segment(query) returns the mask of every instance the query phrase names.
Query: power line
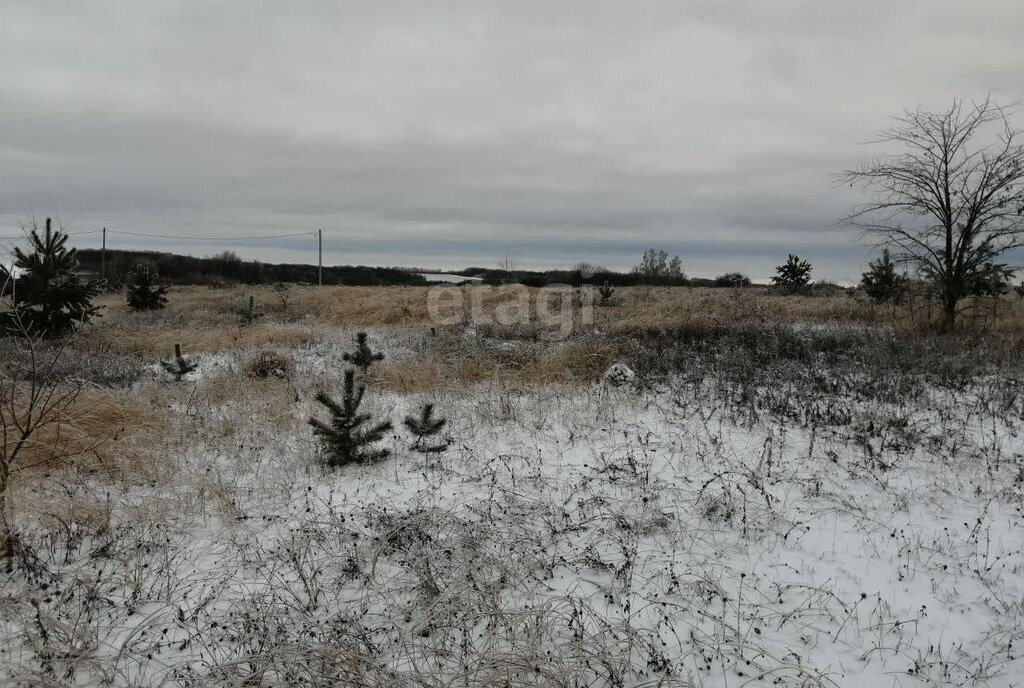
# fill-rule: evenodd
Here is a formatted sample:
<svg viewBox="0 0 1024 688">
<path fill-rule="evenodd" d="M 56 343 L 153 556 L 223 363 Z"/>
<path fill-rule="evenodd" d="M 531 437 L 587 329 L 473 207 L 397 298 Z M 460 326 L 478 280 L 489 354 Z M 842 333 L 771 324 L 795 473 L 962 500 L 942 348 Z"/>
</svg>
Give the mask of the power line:
<svg viewBox="0 0 1024 688">
<path fill-rule="evenodd" d="M 102 230 L 88 230 L 90 231 L 72 232 L 61 232 L 69 236 L 76 236 L 92 234 L 96 234 L 102 232 Z M 27 235 L 22 235 L 18 236 L 0 236 L 0 240 L 14 240 L 25 239 Z"/>
<path fill-rule="evenodd" d="M 217 241 L 227 243 L 296 237 L 305 237 L 316 236 L 318 240 L 318 283 L 322 285 L 323 257 L 323 247 L 322 242 L 323 230 L 266 235 L 232 236 L 191 236 L 158 234 L 117 230 L 102 229 L 96 230 L 90 230 L 64 233 L 68 236 L 74 236 L 96 234 L 102 233 L 102 243 L 101 274 L 105 275 L 105 269 L 107 250 L 107 233 L 124 236 L 176 240 L 177 241 Z M 24 239 L 26 237 L 8 236 L 0 236 L 0 241 Z"/>
<path fill-rule="evenodd" d="M 111 234 L 153 238 L 173 239 L 177 240 L 224 241 L 251 240 L 271 239 L 304 236 L 313 236 L 317 234 L 316 232 L 305 232 L 271 235 L 247 236 L 218 236 L 214 237 L 206 236 L 190 236 L 172 235 L 154 234 L 114 230 L 106 230 Z"/>
<path fill-rule="evenodd" d="M 294 237 L 303 236 L 316 236 L 318 232 L 304 232 L 270 235 L 248 236 L 190 236 L 155 234 L 114 230 L 107 230 L 107 234 L 114 234 L 140 237 L 184 240 L 207 241 L 232 241 L 239 240 L 243 241 Z M 88 231 L 65 233 L 69 236 L 76 236 L 102 233 L 103 230 L 92 230 Z M 0 236 L 0 240 L 11 240 L 24 239 L 26 236 Z"/>
</svg>

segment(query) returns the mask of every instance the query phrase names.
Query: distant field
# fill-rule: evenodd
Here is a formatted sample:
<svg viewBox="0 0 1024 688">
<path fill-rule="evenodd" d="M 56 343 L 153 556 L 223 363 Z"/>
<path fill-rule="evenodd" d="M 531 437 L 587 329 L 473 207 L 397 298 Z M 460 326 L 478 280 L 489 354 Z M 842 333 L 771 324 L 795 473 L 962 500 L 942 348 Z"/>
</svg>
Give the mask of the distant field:
<svg viewBox="0 0 1024 688">
<path fill-rule="evenodd" d="M 956 334 L 937 334 L 926 308 L 876 306 L 852 296 L 783 296 L 764 289 L 623 288 L 584 317 L 585 300 L 569 291 L 573 330 L 562 339 L 540 317 L 512 325 L 431 322 L 426 287 L 172 288 L 166 311 L 130 313 L 118 294 L 104 296 L 105 315 L 78 335 L 49 378 L 82 391 L 31 449 L 33 457 L 62 459 L 15 474 L 12 508 L 19 537 L 14 570 L 0 575 L 0 681 L 6 685 L 257 686 L 299 685 L 586 686 L 1007 686 L 1024 682 L 1019 651 L 1024 635 L 1024 365 L 1019 344 L 1024 308 L 1016 299 L 977 305 Z M 361 330 L 385 357 L 366 373 L 366 408 L 397 426 L 383 443 L 393 454 L 381 463 L 328 470 L 307 420 L 326 415 L 313 398 L 319 389 L 338 395 L 354 334 Z M 448 420 L 446 452 L 418 454 L 400 420 L 429 401 Z M 23 348 L 2 342 L 2 382 L 27 390 L 35 369 Z M 177 381 L 160 367 L 178 341 L 198 368 Z M 637 377 L 621 386 L 601 381 L 612 363 L 625 363 Z M 492 290 L 480 302 L 487 315 L 513 298 Z M 262 380 L 255 362 L 270 353 L 280 368 Z M 241 318 L 251 294 L 259 315 L 248 325 Z"/>
<path fill-rule="evenodd" d="M 474 277 L 467 277 L 462 275 L 458 275 L 446 273 L 418 273 L 429 283 L 448 283 L 455 284 L 480 282 L 482 278 Z"/>
</svg>

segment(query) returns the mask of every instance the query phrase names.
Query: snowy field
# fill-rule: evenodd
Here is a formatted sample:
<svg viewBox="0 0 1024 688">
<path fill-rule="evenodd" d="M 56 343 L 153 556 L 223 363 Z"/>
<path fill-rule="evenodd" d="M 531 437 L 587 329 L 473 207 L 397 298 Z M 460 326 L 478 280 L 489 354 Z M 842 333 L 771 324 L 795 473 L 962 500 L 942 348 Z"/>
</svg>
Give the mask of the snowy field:
<svg viewBox="0 0 1024 688">
<path fill-rule="evenodd" d="M 632 358 L 639 379 L 619 387 L 597 382 L 525 384 L 486 382 L 407 394 L 369 378 L 365 406 L 397 422 L 429 400 L 448 421 L 449 450 L 430 456 L 411 451 L 409 436 L 397 431 L 385 441 L 394 454 L 379 464 L 324 470 L 307 418 L 324 413 L 311 397 L 317 387 L 337 391 L 353 331 L 340 330 L 318 341 L 278 348 L 295 363 L 288 379 L 248 380 L 243 371 L 252 349 L 197 355 L 198 370 L 177 383 L 150 363 L 122 394 L 158 416 L 161 462 L 147 475 L 116 482 L 91 474 L 60 478 L 61 499 L 76 505 L 62 521 L 22 519 L 17 566 L 0 578 L 0 683 L 7 685 L 224 686 L 422 685 L 427 686 L 1024 686 L 1019 646 L 1024 640 L 1024 450 L 1020 436 L 1024 405 L 1015 374 L 921 374 L 895 366 L 871 371 L 858 362 L 830 365 L 826 354 L 758 365 L 720 347 L 665 371 Z M 395 364 L 439 345 L 420 330 L 370 328 L 370 341 Z M 455 334 L 445 346 L 533 346 L 522 342 L 473 340 Z M 792 337 L 825 336 L 797 327 Z"/>
<path fill-rule="evenodd" d="M 469 277 L 460 275 L 445 273 L 417 273 L 421 276 L 429 283 L 444 283 L 457 284 L 481 282 L 483 280 L 478 277 Z"/>
</svg>

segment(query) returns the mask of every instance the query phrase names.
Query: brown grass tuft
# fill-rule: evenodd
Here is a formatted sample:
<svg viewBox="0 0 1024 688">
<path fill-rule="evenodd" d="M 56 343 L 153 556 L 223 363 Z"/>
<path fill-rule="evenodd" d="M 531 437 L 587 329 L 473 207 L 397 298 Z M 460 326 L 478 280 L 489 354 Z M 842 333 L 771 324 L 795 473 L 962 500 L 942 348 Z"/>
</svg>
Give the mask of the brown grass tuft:
<svg viewBox="0 0 1024 688">
<path fill-rule="evenodd" d="M 52 408 L 17 458 L 15 472 L 50 471 L 71 467 L 76 470 L 97 474 L 107 474 L 113 478 L 128 473 L 151 473 L 149 463 L 139 449 L 144 445 L 160 441 L 159 425 L 153 416 L 136 403 L 129 403 L 99 389 L 85 388 L 67 403 Z"/>
<path fill-rule="evenodd" d="M 389 362 L 373 374 L 374 381 L 387 388 L 402 392 L 420 392 L 437 389 L 458 389 L 475 383 L 498 382 L 538 385 L 549 383 L 590 382 L 599 379 L 606 369 L 619 358 L 619 347 L 613 342 L 588 338 L 555 344 L 524 342 L 509 348 L 480 347 L 447 354 L 425 355 L 410 359 Z"/>
</svg>

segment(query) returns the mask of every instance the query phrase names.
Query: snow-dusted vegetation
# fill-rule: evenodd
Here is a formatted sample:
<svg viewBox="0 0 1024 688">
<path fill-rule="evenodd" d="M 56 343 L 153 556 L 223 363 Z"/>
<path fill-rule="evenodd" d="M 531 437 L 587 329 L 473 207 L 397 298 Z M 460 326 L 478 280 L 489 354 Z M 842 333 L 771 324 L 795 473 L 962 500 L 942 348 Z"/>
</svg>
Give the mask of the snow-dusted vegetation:
<svg viewBox="0 0 1024 688">
<path fill-rule="evenodd" d="M 931 335 L 899 325 L 833 315 L 857 308 L 838 296 L 830 317 L 748 317 L 743 313 L 770 307 L 770 296 L 752 295 L 730 306 L 735 320 L 713 323 L 682 314 L 674 324 L 630 321 L 638 307 L 623 289 L 621 310 L 600 308 L 596 324 L 554 343 L 529 328 L 434 328 L 417 318 L 420 293 L 371 317 L 356 302 L 344 318 L 298 296 L 278 309 L 269 295 L 259 299 L 268 316 L 253 325 L 237 322 L 243 293 L 193 293 L 188 307 L 179 289 L 166 313 L 127 313 L 116 308 L 81 334 L 44 383 L 76 386 L 77 394 L 39 444 L 62 450 L 59 460 L 26 467 L 11 480 L 14 548 L 0 579 L 0 678 L 5 685 L 240 686 L 426 685 L 431 686 L 1007 686 L 1024 681 L 1018 646 L 1024 641 L 1024 473 L 1022 372 L 1018 351 L 1001 336 Z M 395 426 L 379 445 L 391 453 L 375 463 L 328 469 L 310 417 L 328 418 L 314 397 L 321 389 L 341 400 L 346 360 L 360 328 L 385 359 L 368 364 L 361 411 Z M 425 453 L 400 421 L 428 404 L 445 423 Z M 10 343 L 5 350 L 5 385 L 23 384 L 32 369 L 23 349 Z M 162 368 L 179 338 L 193 370 L 177 375 Z M 602 383 L 601 372 L 620 361 L 636 375 Z M 664 311 L 686 310 L 664 296 Z"/>
</svg>

